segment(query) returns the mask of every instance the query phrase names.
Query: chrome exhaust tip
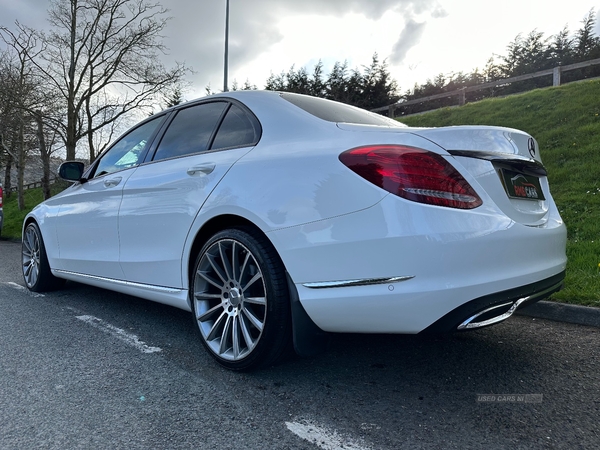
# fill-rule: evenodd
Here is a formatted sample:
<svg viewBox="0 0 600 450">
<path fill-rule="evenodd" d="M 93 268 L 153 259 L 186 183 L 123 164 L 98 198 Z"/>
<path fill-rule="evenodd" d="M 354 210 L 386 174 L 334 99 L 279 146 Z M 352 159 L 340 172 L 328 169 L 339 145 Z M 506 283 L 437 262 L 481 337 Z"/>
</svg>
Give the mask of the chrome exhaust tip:
<svg viewBox="0 0 600 450">
<path fill-rule="evenodd" d="M 531 298 L 529 297 L 525 297 L 513 302 L 508 302 L 488 308 L 472 316 L 466 320 L 457 327 L 457 330 L 461 330 L 474 329 L 491 325 L 501 322 L 511 317 L 521 304 Z M 491 313 L 492 317 L 487 319 L 478 321 L 477 319 L 483 316 L 489 316 Z M 498 311 L 498 315 L 494 315 L 494 311 Z M 507 306 L 510 309 L 506 310 Z"/>
</svg>

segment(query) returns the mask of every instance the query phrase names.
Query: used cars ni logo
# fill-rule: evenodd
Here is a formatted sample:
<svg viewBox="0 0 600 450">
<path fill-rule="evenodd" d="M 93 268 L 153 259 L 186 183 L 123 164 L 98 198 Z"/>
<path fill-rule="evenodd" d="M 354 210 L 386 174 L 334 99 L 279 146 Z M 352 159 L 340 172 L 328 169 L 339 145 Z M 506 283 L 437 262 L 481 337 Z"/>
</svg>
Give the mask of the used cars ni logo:
<svg viewBox="0 0 600 450">
<path fill-rule="evenodd" d="M 526 177 L 520 174 L 510 179 L 513 186 L 516 196 L 520 197 L 531 198 L 537 199 L 539 197 L 537 189 L 535 185 L 528 182 Z"/>
</svg>

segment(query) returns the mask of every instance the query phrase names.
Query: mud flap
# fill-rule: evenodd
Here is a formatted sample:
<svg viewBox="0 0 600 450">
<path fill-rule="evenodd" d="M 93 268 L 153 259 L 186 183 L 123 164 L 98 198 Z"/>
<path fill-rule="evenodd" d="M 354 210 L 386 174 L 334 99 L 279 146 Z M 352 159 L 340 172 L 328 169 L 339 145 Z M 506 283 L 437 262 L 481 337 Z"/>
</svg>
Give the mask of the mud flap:
<svg viewBox="0 0 600 450">
<path fill-rule="evenodd" d="M 329 345 L 329 334 L 320 329 L 312 320 L 308 315 L 300 302 L 296 288 L 289 275 L 286 272 L 289 294 L 290 294 L 294 349 L 299 356 L 304 357 L 310 357 L 315 356 L 326 351 Z"/>
</svg>

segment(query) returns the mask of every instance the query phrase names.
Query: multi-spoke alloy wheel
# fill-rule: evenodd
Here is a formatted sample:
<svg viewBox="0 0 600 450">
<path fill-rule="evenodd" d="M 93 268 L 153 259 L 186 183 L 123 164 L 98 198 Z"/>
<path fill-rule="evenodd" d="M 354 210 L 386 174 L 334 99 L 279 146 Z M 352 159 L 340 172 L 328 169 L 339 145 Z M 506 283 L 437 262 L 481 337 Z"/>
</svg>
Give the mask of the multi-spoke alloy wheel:
<svg viewBox="0 0 600 450">
<path fill-rule="evenodd" d="M 40 292 L 57 288 L 62 285 L 64 281 L 53 276 L 50 269 L 45 251 L 43 240 L 38 226 L 32 222 L 25 229 L 22 241 L 22 269 L 25 283 L 29 290 Z"/>
<path fill-rule="evenodd" d="M 229 368 L 240 370 L 252 368 L 281 353 L 281 343 L 289 332 L 287 317 L 290 313 L 284 272 L 281 264 L 273 250 L 258 238 L 242 230 L 232 229 L 217 234 L 206 244 L 198 257 L 193 275 L 193 304 L 196 321 L 205 345 L 219 362 Z"/>
<path fill-rule="evenodd" d="M 23 273 L 26 285 L 29 289 L 36 285 L 38 280 L 40 267 L 40 252 L 41 246 L 39 237 L 37 231 L 33 226 L 29 225 L 26 229 L 23 237 L 22 250 L 22 257 Z"/>
</svg>

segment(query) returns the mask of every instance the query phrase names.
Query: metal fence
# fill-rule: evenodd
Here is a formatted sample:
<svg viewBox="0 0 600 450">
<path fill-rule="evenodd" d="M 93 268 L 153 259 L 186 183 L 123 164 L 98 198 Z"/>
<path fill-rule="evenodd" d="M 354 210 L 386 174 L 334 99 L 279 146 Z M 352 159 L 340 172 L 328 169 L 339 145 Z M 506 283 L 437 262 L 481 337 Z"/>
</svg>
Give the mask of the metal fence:
<svg viewBox="0 0 600 450">
<path fill-rule="evenodd" d="M 36 182 L 25 184 L 23 186 L 23 190 L 27 190 L 35 188 L 42 188 L 42 184 L 41 180 Z M 8 193 L 13 193 L 18 191 L 18 187 L 14 186 L 13 185 L 10 189 L 6 189 L 4 190 Z M 56 177 L 54 179 L 50 179 L 50 183 L 51 185 L 57 182 L 60 178 Z"/>
<path fill-rule="evenodd" d="M 466 94 L 471 92 L 504 86 L 512 83 L 529 80 L 551 75 L 553 76 L 553 86 L 559 86 L 561 83 L 561 74 L 568 71 L 599 65 L 600 65 L 600 58 L 564 66 L 559 66 L 554 68 L 532 73 L 481 84 L 460 89 L 402 102 L 398 102 L 390 105 L 377 108 L 370 110 L 373 112 L 383 112 L 387 111 L 389 117 L 393 117 L 396 109 L 402 107 L 419 104 L 430 101 L 452 97 L 458 97 L 458 105 L 461 106 L 466 103 Z"/>
</svg>

